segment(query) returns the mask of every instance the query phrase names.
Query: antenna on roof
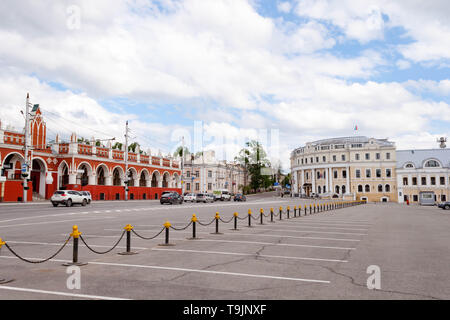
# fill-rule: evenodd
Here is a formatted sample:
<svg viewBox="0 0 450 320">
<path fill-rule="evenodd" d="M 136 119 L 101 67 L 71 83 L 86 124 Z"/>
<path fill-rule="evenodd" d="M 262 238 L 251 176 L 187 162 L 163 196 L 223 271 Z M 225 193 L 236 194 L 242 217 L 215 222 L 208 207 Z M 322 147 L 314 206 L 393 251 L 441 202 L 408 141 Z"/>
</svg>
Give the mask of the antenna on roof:
<svg viewBox="0 0 450 320">
<path fill-rule="evenodd" d="M 437 142 L 440 143 L 439 147 L 442 148 L 446 148 L 446 146 L 445 142 L 447 142 L 447 138 L 445 137 L 439 137 L 441 138 L 437 139 Z"/>
</svg>

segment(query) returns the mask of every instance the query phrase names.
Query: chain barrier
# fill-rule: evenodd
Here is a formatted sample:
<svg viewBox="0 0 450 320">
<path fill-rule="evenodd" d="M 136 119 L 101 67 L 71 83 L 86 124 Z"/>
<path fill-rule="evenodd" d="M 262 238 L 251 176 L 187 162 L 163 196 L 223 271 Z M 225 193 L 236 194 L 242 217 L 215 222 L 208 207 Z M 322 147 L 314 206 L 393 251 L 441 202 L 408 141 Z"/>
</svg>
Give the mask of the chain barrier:
<svg viewBox="0 0 450 320">
<path fill-rule="evenodd" d="M 114 245 L 112 248 L 107 250 L 103 252 L 97 251 L 96 250 L 91 248 L 84 239 L 82 235 L 80 235 L 80 238 L 81 240 L 89 250 L 97 254 L 105 254 L 110 252 L 114 249 L 115 249 L 122 239 L 126 232 L 127 231 L 123 231 L 119 239 Z"/>
<path fill-rule="evenodd" d="M 50 260 L 60 253 L 70 240 L 71 236 L 70 235 L 58 251 L 50 257 L 46 259 L 35 261 L 29 260 L 25 258 L 22 257 L 18 254 L 5 242 L 4 244 L 9 251 L 15 256 L 21 260 L 25 262 L 31 263 L 34 264 L 38 264 L 49 261 Z"/>
<path fill-rule="evenodd" d="M 249 219 L 249 227 L 252 218 L 254 220 L 262 219 L 262 217 L 271 217 L 271 222 L 273 222 L 273 217 L 281 216 L 283 212 L 281 206 L 278 213 L 273 212 L 273 208 L 272 207 L 269 214 L 265 215 L 262 208 L 260 211 L 260 216 L 252 215 L 250 209 L 247 216 L 239 217 L 236 212 L 229 220 L 224 220 L 219 216 L 217 212 L 215 217 L 208 223 L 201 223 L 193 214 L 193 219 L 185 227 L 179 228 L 174 227 L 168 222 L 165 223 L 163 228 L 158 233 L 151 237 L 145 237 L 137 233 L 132 226 L 128 225 L 125 228 L 117 242 L 114 244 L 112 248 L 102 252 L 94 250 L 93 248 L 89 246 L 78 230 L 77 226 L 73 226 L 73 232 L 62 245 L 53 255 L 46 259 L 40 260 L 30 260 L 22 257 L 11 248 L 8 243 L 7 243 L 0 238 L 0 249 L 3 244 L 10 252 L 19 259 L 25 262 L 35 264 L 43 263 L 52 259 L 62 251 L 73 236 L 74 240 L 74 259 L 73 263 L 77 263 L 78 259 L 78 237 L 89 250 L 97 254 L 105 254 L 110 252 L 115 248 L 116 248 L 127 232 L 127 253 L 131 253 L 129 249 L 130 246 L 129 233 L 132 232 L 138 237 L 144 240 L 149 240 L 154 239 L 160 235 L 166 229 L 166 244 L 168 244 L 168 231 L 171 229 L 178 231 L 186 230 L 189 226 L 193 225 L 193 233 L 195 239 L 195 222 L 197 222 L 203 226 L 208 226 L 216 221 L 216 233 L 218 233 L 218 222 L 219 220 L 225 223 L 229 223 L 234 220 L 235 224 L 235 230 L 237 230 L 237 219 L 242 220 Z M 334 202 L 330 203 L 314 204 L 314 213 L 318 213 L 326 211 L 339 209 L 368 203 L 365 201 L 352 201 L 348 202 Z M 298 208 L 298 216 L 301 216 L 301 205 Z M 311 214 L 313 208 L 311 204 L 309 206 L 309 213 Z M 305 216 L 308 210 L 305 204 L 304 209 Z M 296 208 L 294 208 L 294 217 L 296 212 Z"/>
<path fill-rule="evenodd" d="M 230 222 L 234 219 L 234 216 L 229 219 L 231 220 L 226 221 L 221 218 L 219 220 L 226 224 Z"/>
<path fill-rule="evenodd" d="M 140 238 L 144 240 L 151 240 L 157 237 L 164 231 L 165 227 L 163 227 L 157 234 L 151 237 L 147 237 L 149 238 L 139 235 L 134 229 L 132 230 L 131 231 L 131 232 Z"/>
<path fill-rule="evenodd" d="M 172 229 L 176 231 L 183 231 L 187 229 L 193 222 L 194 221 L 190 221 L 190 223 L 186 225 L 186 226 L 182 228 L 178 228 L 171 226 L 169 227 Z"/>
<path fill-rule="evenodd" d="M 198 220 L 197 221 L 200 225 L 204 226 L 208 226 L 212 224 L 216 219 L 217 218 L 214 218 L 210 221 L 212 222 L 207 223 L 203 223 Z"/>
</svg>

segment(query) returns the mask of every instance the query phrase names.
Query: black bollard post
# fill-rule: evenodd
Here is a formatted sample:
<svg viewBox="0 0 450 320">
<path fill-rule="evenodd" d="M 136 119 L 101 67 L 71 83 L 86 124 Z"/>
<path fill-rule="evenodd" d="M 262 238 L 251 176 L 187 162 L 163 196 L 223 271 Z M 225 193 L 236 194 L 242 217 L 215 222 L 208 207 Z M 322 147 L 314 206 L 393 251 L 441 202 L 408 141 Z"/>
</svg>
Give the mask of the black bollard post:
<svg viewBox="0 0 450 320">
<path fill-rule="evenodd" d="M 124 228 L 126 231 L 126 251 L 124 252 L 118 253 L 121 255 L 133 255 L 138 253 L 136 252 L 132 252 L 131 249 L 131 231 L 133 228 L 134 227 L 129 224 L 127 224 Z"/>
<path fill-rule="evenodd" d="M 271 222 L 274 222 L 273 217 L 274 211 L 273 213 L 273 208 L 270 209 Z"/>
<path fill-rule="evenodd" d="M 72 262 L 70 263 L 65 263 L 62 265 L 67 266 L 73 266 L 71 265 L 82 266 L 88 264 L 86 263 L 82 263 L 78 262 L 78 254 L 79 238 L 81 234 L 82 233 L 78 231 L 78 228 L 75 224 L 73 227 L 73 231 L 70 235 L 72 236 L 73 240 L 73 255 Z"/>
<path fill-rule="evenodd" d="M 251 209 L 248 209 L 248 227 L 251 227 L 251 213 L 252 215 Z"/>
</svg>

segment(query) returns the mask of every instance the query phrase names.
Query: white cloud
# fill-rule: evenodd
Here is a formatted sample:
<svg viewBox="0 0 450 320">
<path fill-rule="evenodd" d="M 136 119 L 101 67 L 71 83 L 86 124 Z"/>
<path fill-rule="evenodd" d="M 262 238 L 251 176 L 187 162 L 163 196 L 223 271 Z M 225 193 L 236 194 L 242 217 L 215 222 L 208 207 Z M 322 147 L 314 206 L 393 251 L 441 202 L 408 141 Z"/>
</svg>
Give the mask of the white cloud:
<svg viewBox="0 0 450 320">
<path fill-rule="evenodd" d="M 292 8 L 292 6 L 290 2 L 286 1 L 282 1 L 277 3 L 277 7 L 278 11 L 283 13 L 287 13 L 291 12 Z"/>
</svg>

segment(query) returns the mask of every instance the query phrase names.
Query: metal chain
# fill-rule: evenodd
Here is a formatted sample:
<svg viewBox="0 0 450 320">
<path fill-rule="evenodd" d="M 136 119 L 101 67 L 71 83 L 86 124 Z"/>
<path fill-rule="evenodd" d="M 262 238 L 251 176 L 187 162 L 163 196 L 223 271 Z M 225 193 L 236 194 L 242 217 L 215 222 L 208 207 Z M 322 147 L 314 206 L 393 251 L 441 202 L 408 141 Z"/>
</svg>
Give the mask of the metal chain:
<svg viewBox="0 0 450 320">
<path fill-rule="evenodd" d="M 81 235 L 80 234 L 80 238 L 82 241 L 86 246 L 89 250 L 97 254 L 105 254 L 110 252 L 114 249 L 115 249 L 122 239 L 126 231 L 123 231 L 118 241 L 116 242 L 112 248 L 106 251 L 102 252 L 97 251 L 93 249 L 89 246 Z"/>
<path fill-rule="evenodd" d="M 169 227 L 172 229 L 178 231 L 182 231 L 186 229 L 191 225 L 193 221 L 191 219 L 191 222 L 189 224 L 182 228 L 178 228 L 171 226 Z"/>
<path fill-rule="evenodd" d="M 241 218 L 242 217 L 237 216 L 237 219 L 242 220 L 244 220 L 248 218 L 248 217 L 245 216 Z"/>
<path fill-rule="evenodd" d="M 213 223 L 216 219 L 217 218 L 213 218 L 211 222 L 206 224 L 202 223 L 198 220 L 197 222 L 201 225 L 204 226 L 208 226 Z"/>
<path fill-rule="evenodd" d="M 254 220 L 258 220 L 261 218 L 258 216 L 251 215 L 251 218 Z"/>
<path fill-rule="evenodd" d="M 142 239 L 146 240 L 150 240 L 155 238 L 161 234 L 164 230 L 165 229 L 167 228 L 165 227 L 163 227 L 160 232 L 158 232 L 155 236 L 147 238 L 148 237 L 144 237 L 135 232 L 135 230 L 134 229 L 130 230 L 137 236 Z"/>
<path fill-rule="evenodd" d="M 234 216 L 229 219 L 231 220 L 226 221 L 221 218 L 218 219 L 224 223 L 228 223 L 231 222 L 234 218 Z"/>
<path fill-rule="evenodd" d="M 50 257 L 46 259 L 42 260 L 36 261 L 29 260 L 20 256 L 6 243 L 5 242 L 5 246 L 9 249 L 11 253 L 21 260 L 30 263 L 37 264 L 45 262 L 50 260 L 60 253 L 70 240 L 71 236 L 69 236 L 60 249 L 54 254 Z"/>
</svg>

